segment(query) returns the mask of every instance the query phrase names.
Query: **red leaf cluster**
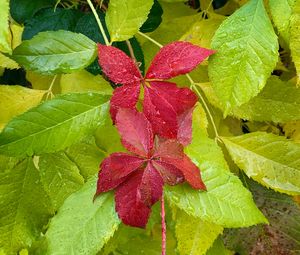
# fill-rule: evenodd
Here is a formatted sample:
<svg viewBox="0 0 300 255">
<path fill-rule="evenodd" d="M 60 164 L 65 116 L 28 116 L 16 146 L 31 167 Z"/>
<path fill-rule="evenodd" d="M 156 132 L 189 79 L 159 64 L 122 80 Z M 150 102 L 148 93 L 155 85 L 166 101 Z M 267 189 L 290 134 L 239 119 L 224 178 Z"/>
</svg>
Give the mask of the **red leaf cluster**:
<svg viewBox="0 0 300 255">
<path fill-rule="evenodd" d="M 99 63 L 107 77 L 115 83 L 124 84 L 115 90 L 110 103 L 110 110 L 111 116 L 121 136 L 122 143 L 129 153 L 113 153 L 101 162 L 96 195 L 116 188 L 116 210 L 124 224 L 139 227 L 145 227 L 151 211 L 151 206 L 161 198 L 164 184 L 173 185 L 186 181 L 195 189 L 206 189 L 202 181 L 198 167 L 184 154 L 183 147 L 191 142 L 192 124 L 192 111 L 198 97 L 188 88 L 178 88 L 175 83 L 163 81 L 181 74 L 185 74 L 191 71 L 214 51 L 199 47 L 187 42 L 173 42 L 160 50 L 153 60 L 145 77 L 143 77 L 133 60 L 120 50 L 112 46 L 98 45 L 99 52 Z M 141 84 L 144 90 L 143 107 L 143 112 L 137 112 L 136 105 L 140 96 Z"/>
</svg>

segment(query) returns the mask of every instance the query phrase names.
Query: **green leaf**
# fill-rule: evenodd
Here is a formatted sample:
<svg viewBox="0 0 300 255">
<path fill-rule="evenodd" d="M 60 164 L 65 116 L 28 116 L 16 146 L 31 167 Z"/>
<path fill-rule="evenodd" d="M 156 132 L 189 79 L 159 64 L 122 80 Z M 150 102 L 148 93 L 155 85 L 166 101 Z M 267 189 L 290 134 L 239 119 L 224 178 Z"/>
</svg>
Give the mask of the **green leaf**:
<svg viewBox="0 0 300 255">
<path fill-rule="evenodd" d="M 56 2 L 56 0 L 33 0 L 35 1 L 27 0 L 21 0 L 23 1 L 17 0 L 10 0 L 10 12 L 13 19 L 19 23 L 23 23 L 25 20 L 29 19 L 39 10 L 45 7 L 53 6 Z"/>
<path fill-rule="evenodd" d="M 17 165 L 12 169 L 0 174 L 0 247 L 3 247 L 8 255 L 16 253 L 23 248 L 31 245 L 32 243 L 40 234 L 44 225 L 47 224 L 48 219 L 53 212 L 51 205 L 48 201 L 49 199 L 43 188 L 39 175 L 39 171 L 35 168 L 31 158 L 28 158 Z"/>
<path fill-rule="evenodd" d="M 47 254 L 55 255 L 58 254 L 76 254 L 81 255 L 92 254 L 96 254 L 111 237 L 119 226 L 120 221 L 115 211 L 114 197 L 112 193 L 106 193 L 100 196 L 93 202 L 93 197 L 96 190 L 96 178 L 93 178 L 88 182 L 78 191 L 70 196 L 65 202 L 58 212 L 58 214 L 51 220 L 48 231 L 46 233 L 46 239 L 48 243 L 48 249 Z"/>
<path fill-rule="evenodd" d="M 297 78 L 298 86 L 300 83 L 300 1 L 296 1 L 294 6 L 292 15 L 290 19 L 290 34 L 291 32 L 290 39 L 290 43 L 291 55 L 296 68 L 297 74 Z"/>
<path fill-rule="evenodd" d="M 190 42 L 201 47 L 210 48 L 212 39 L 216 31 L 221 24 L 225 19 L 227 17 L 220 15 L 209 15 L 211 16 L 207 19 L 203 19 L 194 23 L 190 29 L 181 37 L 181 40 Z"/>
<path fill-rule="evenodd" d="M 300 194 L 300 166 L 299 162 L 300 154 L 300 145 L 293 142 L 283 137 L 262 132 L 256 132 L 235 137 L 221 137 L 235 163 L 247 174 L 247 176 L 252 178 L 258 182 L 277 191 L 293 195 Z"/>
<path fill-rule="evenodd" d="M 222 233 L 223 229 L 222 227 L 215 224 L 203 221 L 198 218 L 191 217 L 183 211 L 179 210 L 181 211 L 176 212 L 175 220 L 176 222 L 176 234 L 178 245 L 177 249 L 181 255 L 199 255 L 206 254 L 206 251 L 211 247 L 218 235 Z"/>
<path fill-rule="evenodd" d="M 28 40 L 40 32 L 46 31 L 50 31 L 65 30 L 74 31 L 77 21 L 83 14 L 77 10 L 71 9 L 55 8 L 57 9 L 51 8 L 45 8 L 36 13 L 33 18 L 29 19 L 26 23 L 22 37 L 23 40 Z"/>
<path fill-rule="evenodd" d="M 59 210 L 58 209 L 69 195 L 81 188 L 84 183 L 84 178 L 80 175 L 79 170 L 75 164 L 67 157 L 65 153 L 60 152 L 58 153 L 48 154 L 44 154 L 37 158 L 37 162 L 38 168 L 40 172 L 41 178 L 44 188 L 51 200 L 53 206 L 55 210 Z"/>
<path fill-rule="evenodd" d="M 93 138 L 92 138 L 88 141 L 83 141 L 79 143 L 73 145 L 67 148 L 65 152 L 68 157 L 76 164 L 79 169 L 82 176 L 86 179 L 98 173 L 99 169 L 100 162 L 108 155 L 105 151 L 102 150 L 97 147 Z M 107 134 L 101 134 L 104 138 Z"/>
<path fill-rule="evenodd" d="M 262 91 L 255 97 L 248 102 L 238 107 L 233 108 L 229 114 L 242 119 L 258 121 L 267 121 L 280 122 L 282 123 L 286 122 L 300 119 L 300 113 L 299 109 L 300 105 L 300 90 L 296 87 L 294 83 L 290 82 L 282 81 L 276 76 L 271 76 L 268 80 L 266 85 Z M 199 83 L 198 84 L 204 92 L 210 103 L 219 108 L 222 109 L 221 105 L 213 90 L 212 86 L 208 83 Z"/>
<path fill-rule="evenodd" d="M 0 172 L 2 172 L 6 170 L 9 170 L 15 167 L 20 161 L 20 159 L 13 157 L 8 157 L 0 154 Z"/>
<path fill-rule="evenodd" d="M 61 76 L 60 83 L 61 89 L 61 93 L 80 92 L 94 91 L 97 92 L 97 91 L 107 95 L 112 95 L 113 91 L 113 90 L 109 82 L 105 80 L 102 76 L 98 75 L 94 75 L 85 70 L 79 70 L 81 71 L 74 72 L 70 74 L 65 74 Z"/>
<path fill-rule="evenodd" d="M 60 31 L 54 31 L 42 32 L 32 38 L 31 40 L 23 41 L 13 52 L 12 58 L 27 69 L 44 74 L 51 75 L 49 74 L 68 73 L 82 69 L 92 63 L 96 57 L 97 53 L 96 44 L 84 35 L 75 33 L 68 31 L 58 30 Z"/>
<path fill-rule="evenodd" d="M 0 67 L 11 69 L 18 69 L 19 67 L 19 65 L 13 60 L 3 54 L 0 53 Z"/>
<path fill-rule="evenodd" d="M 269 0 L 269 7 L 273 22 L 279 34 L 283 39 L 286 45 L 290 44 L 289 43 L 290 35 L 290 20 L 292 13 L 292 9 L 295 2 L 295 0 Z"/>
<path fill-rule="evenodd" d="M 5 52 L 11 52 L 10 38 L 9 23 L 8 24 L 9 18 L 9 1 L 7 0 L 0 0 L 0 7 L 1 5 L 0 12 L 0 51 Z"/>
<path fill-rule="evenodd" d="M 108 10 L 106 13 L 106 21 L 110 36 L 112 42 L 117 41 L 121 41 L 129 39 L 137 33 L 139 29 L 147 19 L 147 17 L 153 4 L 153 0 L 111 0 L 109 3 Z"/>
<path fill-rule="evenodd" d="M 43 153 L 55 152 L 63 149 L 77 142 L 84 137 L 92 133 L 96 128 L 102 124 L 108 111 L 108 102 L 109 97 L 99 94 L 90 92 L 88 93 L 78 93 L 61 95 L 36 107 L 13 119 L 4 129 L 0 136 L 0 152 L 6 155 L 22 157 L 23 156 L 39 155 Z"/>
<path fill-rule="evenodd" d="M 199 127 L 201 122 L 197 121 L 194 113 L 193 122 L 193 142 L 185 148 L 187 154 L 201 170 L 202 179 L 207 187 L 207 191 L 203 191 L 195 190 L 186 184 L 172 187 L 166 186 L 165 193 L 167 198 L 173 207 L 177 207 L 183 210 L 188 214 L 202 220 L 226 227 L 239 227 L 252 225 L 267 222 L 263 215 L 257 208 L 252 199 L 251 193 L 244 187 L 238 177 L 232 174 L 229 170 L 220 147 L 211 139 L 206 136 L 206 131 L 202 131 Z"/>
<path fill-rule="evenodd" d="M 264 213 L 269 220 L 270 224 L 263 226 L 258 226 L 233 230 L 233 229 L 225 231 L 225 242 L 226 246 L 242 255 L 255 254 L 299 254 L 300 246 L 300 239 L 299 235 L 300 229 L 300 208 L 291 197 L 273 191 L 265 188 L 252 181 L 247 180 L 247 185 L 253 194 L 258 206 Z"/>
<path fill-rule="evenodd" d="M 10 121 L 14 116 L 18 115 L 39 104 L 43 97 L 46 91 L 29 89 L 21 86 L 1 85 L 0 88 L 0 113 L 1 111 L 0 120 L 0 129 L 2 129 L 8 121 Z"/>
<path fill-rule="evenodd" d="M 249 101 L 252 97 L 256 96 L 263 87 L 274 68 L 278 59 L 278 42 L 271 23 L 265 10 L 262 0 L 252 0 L 239 9 L 222 23 L 212 40 L 212 47 L 218 51 L 209 59 L 209 75 L 214 89 L 223 107 L 224 113 L 226 116 L 231 109 Z"/>
</svg>

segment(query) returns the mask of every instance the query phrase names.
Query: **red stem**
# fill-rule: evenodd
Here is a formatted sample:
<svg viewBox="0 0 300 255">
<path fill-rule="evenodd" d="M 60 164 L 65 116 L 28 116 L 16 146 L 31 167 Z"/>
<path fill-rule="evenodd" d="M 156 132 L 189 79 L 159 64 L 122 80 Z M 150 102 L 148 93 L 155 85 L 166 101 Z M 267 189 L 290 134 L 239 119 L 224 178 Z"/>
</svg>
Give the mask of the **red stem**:
<svg viewBox="0 0 300 255">
<path fill-rule="evenodd" d="M 162 255 L 166 255 L 166 228 L 165 215 L 164 198 L 164 194 L 162 194 L 161 203 L 161 216 L 162 232 Z"/>
</svg>

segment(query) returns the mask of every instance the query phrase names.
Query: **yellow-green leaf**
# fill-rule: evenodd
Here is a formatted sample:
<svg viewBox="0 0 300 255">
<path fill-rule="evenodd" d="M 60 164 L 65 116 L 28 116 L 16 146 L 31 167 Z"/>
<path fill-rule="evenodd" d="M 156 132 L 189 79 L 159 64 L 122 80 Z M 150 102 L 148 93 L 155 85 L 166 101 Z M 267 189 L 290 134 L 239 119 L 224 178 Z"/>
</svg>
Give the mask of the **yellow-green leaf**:
<svg viewBox="0 0 300 255">
<path fill-rule="evenodd" d="M 221 137 L 235 163 L 250 177 L 260 183 L 277 191 L 293 195 L 300 195 L 300 145 L 293 142 L 283 137 L 263 132 L 256 132 L 235 137 Z"/>
<path fill-rule="evenodd" d="M 62 93 L 77 92 L 81 92 L 94 91 L 101 92 L 104 94 L 111 95 L 113 91 L 113 90 L 109 83 L 100 75 L 96 75 L 96 76 L 90 73 L 85 70 L 82 70 L 69 74 L 62 75 L 60 80 L 61 92 Z"/>
<path fill-rule="evenodd" d="M 255 97 L 248 102 L 240 106 L 236 107 L 231 110 L 229 114 L 242 119 L 258 121 L 270 121 L 283 123 L 300 119 L 300 88 L 297 88 L 293 82 L 288 82 L 280 80 L 277 76 L 271 76 L 268 80 L 266 85 L 262 91 Z M 204 92 L 210 103 L 219 108 L 222 109 L 221 103 L 216 96 L 210 83 L 200 83 L 198 84 Z"/>
<path fill-rule="evenodd" d="M 201 219 L 190 216 L 180 209 L 176 214 L 175 218 L 176 226 L 176 234 L 178 246 L 178 250 L 181 255 L 199 255 L 206 254 L 206 251 L 211 247 L 218 235 L 222 233 L 223 229 L 222 227 L 213 223 L 206 222 L 201 220 Z"/>
<path fill-rule="evenodd" d="M 0 119 L 0 129 L 4 127 L 5 125 L 11 118 L 24 112 L 40 103 L 45 93 L 45 91 L 29 89 L 21 86 L 17 86 L 0 85 L 0 112 L 1 110 Z"/>
<path fill-rule="evenodd" d="M 220 26 L 212 40 L 212 48 L 218 51 L 209 60 L 209 74 L 214 90 L 222 105 L 225 116 L 229 113 L 231 109 L 249 101 L 252 97 L 256 96 L 265 85 L 267 79 L 270 75 L 276 65 L 278 58 L 278 42 L 271 23 L 264 7 L 262 0 L 251 0 L 226 19 Z"/>
<path fill-rule="evenodd" d="M 300 83 L 300 1 L 298 0 L 295 3 L 290 21 L 290 46 L 292 58 L 296 68 L 297 74 L 297 80 L 298 86 Z"/>
<path fill-rule="evenodd" d="M 0 53 L 0 66 L 6 68 L 11 69 L 15 69 L 19 68 L 19 66 L 15 61 L 4 55 Z"/>
<path fill-rule="evenodd" d="M 147 17 L 153 4 L 153 0 L 111 0 L 109 3 L 108 9 L 106 13 L 106 21 L 110 36 L 112 42 L 117 41 L 121 41 L 126 40 L 132 37 L 137 33 L 139 29 L 147 19 Z"/>
<path fill-rule="evenodd" d="M 292 9 L 295 2 L 295 0 L 269 0 L 269 7 L 272 18 L 273 21 L 275 26 L 278 31 L 279 35 L 283 38 L 285 45 L 289 45 L 290 33 L 290 20 L 292 13 Z"/>
<path fill-rule="evenodd" d="M 10 36 L 8 19 L 9 19 L 9 1 L 7 0 L 0 0 L 0 51 L 9 53 L 10 52 L 11 52 L 10 38 L 8 37 Z"/>
<path fill-rule="evenodd" d="M 192 43 L 201 47 L 210 48 L 211 46 L 211 41 L 216 31 L 225 18 L 225 16 L 219 15 L 212 15 L 207 19 L 203 19 L 200 21 L 195 22 L 191 28 L 182 36 L 180 40 L 187 41 Z"/>
</svg>

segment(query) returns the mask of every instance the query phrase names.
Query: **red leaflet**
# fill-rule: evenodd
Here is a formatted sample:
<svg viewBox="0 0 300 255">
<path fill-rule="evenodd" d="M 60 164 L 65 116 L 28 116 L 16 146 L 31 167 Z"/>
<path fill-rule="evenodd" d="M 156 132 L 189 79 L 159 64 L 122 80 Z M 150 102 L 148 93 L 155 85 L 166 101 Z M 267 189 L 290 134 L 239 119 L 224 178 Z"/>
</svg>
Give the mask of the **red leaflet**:
<svg viewBox="0 0 300 255">
<path fill-rule="evenodd" d="M 123 87 L 117 89 L 112 98 L 110 111 L 114 123 L 116 115 L 119 108 L 128 108 L 133 109 L 138 101 L 140 83 L 149 85 L 144 86 L 145 92 L 145 96 L 143 104 L 143 111 L 153 126 L 154 133 L 166 138 L 177 138 L 183 145 L 187 145 L 191 140 L 191 128 L 190 113 L 197 100 L 197 96 L 188 88 L 179 88 L 173 83 L 153 80 L 168 79 L 181 74 L 184 74 L 192 70 L 207 57 L 215 52 L 212 50 L 204 49 L 187 42 L 175 42 L 163 47 L 155 57 L 149 69 L 145 78 L 142 77 L 134 62 L 124 53 L 120 50 L 112 46 L 108 46 L 98 45 L 99 51 L 99 63 L 102 68 L 104 73 L 114 82 L 124 84 Z M 178 123 L 183 119 L 183 123 Z"/>
<path fill-rule="evenodd" d="M 120 109 L 117 115 L 116 120 L 117 128 L 120 134 L 122 139 L 121 138 L 122 143 L 127 150 L 141 156 L 149 156 L 150 153 L 153 147 L 153 134 L 152 130 L 151 125 L 144 115 L 134 110 L 130 109 Z"/>
<path fill-rule="evenodd" d="M 120 153 L 113 153 L 101 163 L 96 195 L 109 190 L 116 188 L 116 209 L 119 216 L 125 224 L 138 227 L 145 227 L 149 217 L 151 206 L 161 198 L 163 185 L 165 183 L 170 185 L 174 185 L 182 182 L 185 180 L 189 182 L 193 188 L 200 189 L 206 189 L 201 179 L 200 171 L 183 152 L 183 147 L 175 140 L 168 140 L 158 139 L 155 148 L 153 148 L 154 140 L 152 128 L 144 114 L 131 109 L 120 109 L 117 114 L 116 121 L 116 125 L 121 135 L 122 141 L 125 147 L 135 155 Z"/>
<path fill-rule="evenodd" d="M 135 227 L 139 227 L 144 228 L 146 225 L 151 212 L 151 209 L 148 207 L 141 201 L 138 190 L 139 185 L 143 176 L 143 171 L 137 171 L 127 179 L 124 183 L 117 188 L 115 196 L 116 210 L 118 214 L 120 219 L 122 220 L 124 224 L 129 225 Z"/>
<path fill-rule="evenodd" d="M 178 139 L 184 145 L 190 144 L 191 139 L 191 118 L 185 118 L 192 114 L 192 110 L 197 101 L 197 97 L 189 88 L 178 88 L 175 83 L 165 82 L 151 82 L 151 88 L 145 87 L 145 92 L 144 96 L 143 109 L 146 116 L 152 124 L 155 133 L 167 138 Z"/>
<path fill-rule="evenodd" d="M 215 51 L 199 47 L 192 44 L 188 42 L 184 42 L 178 41 L 169 44 L 163 47 L 154 58 L 150 66 L 146 75 L 146 78 L 153 79 L 169 79 L 176 76 L 187 73 L 191 71 L 200 63 L 209 56 L 215 53 Z"/>
<path fill-rule="evenodd" d="M 133 61 L 122 51 L 115 47 L 98 44 L 98 50 L 99 64 L 102 68 L 103 72 L 109 77 L 109 79 L 115 83 L 122 84 L 132 84 L 140 81 L 142 78 L 139 71 Z"/>
<path fill-rule="evenodd" d="M 139 83 L 135 84 L 130 84 L 126 86 L 122 86 L 115 89 L 113 93 L 113 95 L 110 101 L 110 113 L 112 117 L 113 122 L 115 122 L 116 115 L 119 108 L 126 108 L 135 109 L 136 103 L 137 103 L 140 91 L 140 87 Z"/>
</svg>

